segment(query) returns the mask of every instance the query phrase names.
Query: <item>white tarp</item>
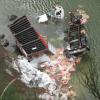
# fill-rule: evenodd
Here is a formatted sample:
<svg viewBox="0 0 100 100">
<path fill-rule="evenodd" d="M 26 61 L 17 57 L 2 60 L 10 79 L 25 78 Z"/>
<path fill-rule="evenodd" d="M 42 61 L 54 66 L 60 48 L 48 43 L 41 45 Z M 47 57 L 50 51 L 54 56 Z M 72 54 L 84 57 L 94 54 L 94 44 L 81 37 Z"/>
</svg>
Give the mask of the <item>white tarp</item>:
<svg viewBox="0 0 100 100">
<path fill-rule="evenodd" d="M 46 14 L 44 14 L 38 17 L 39 18 L 38 22 L 41 23 L 48 21 L 48 18 Z"/>
</svg>

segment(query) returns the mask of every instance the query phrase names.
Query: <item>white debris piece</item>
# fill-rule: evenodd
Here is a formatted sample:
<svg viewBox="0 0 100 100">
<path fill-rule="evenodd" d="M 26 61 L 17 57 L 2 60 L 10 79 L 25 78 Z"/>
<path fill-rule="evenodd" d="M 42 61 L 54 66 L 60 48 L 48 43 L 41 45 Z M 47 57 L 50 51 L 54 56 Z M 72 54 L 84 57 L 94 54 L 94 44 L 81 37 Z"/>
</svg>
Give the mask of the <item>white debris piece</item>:
<svg viewBox="0 0 100 100">
<path fill-rule="evenodd" d="M 33 47 L 32 50 L 36 50 L 37 48 L 38 47 Z"/>
<path fill-rule="evenodd" d="M 38 17 L 39 18 L 38 22 L 41 23 L 49 21 L 48 20 L 48 18 L 46 14 L 44 14 Z"/>
</svg>

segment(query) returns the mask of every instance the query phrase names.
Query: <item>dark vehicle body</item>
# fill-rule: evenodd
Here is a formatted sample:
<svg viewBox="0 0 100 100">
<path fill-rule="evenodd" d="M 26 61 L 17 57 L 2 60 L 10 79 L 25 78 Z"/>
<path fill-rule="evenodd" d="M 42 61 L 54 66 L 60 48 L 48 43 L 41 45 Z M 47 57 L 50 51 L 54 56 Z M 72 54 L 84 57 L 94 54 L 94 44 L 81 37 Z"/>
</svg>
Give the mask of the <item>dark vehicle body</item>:
<svg viewBox="0 0 100 100">
<path fill-rule="evenodd" d="M 71 20 L 68 24 L 67 31 L 65 32 L 64 43 L 64 54 L 68 57 L 72 56 L 75 55 L 73 56 L 78 56 L 85 53 L 88 49 L 89 51 L 89 47 L 88 40 L 87 33 L 86 33 L 84 25 L 80 23 L 79 16 L 77 20 L 76 18 L 74 23 L 72 20 L 72 18 L 69 20 Z"/>
</svg>

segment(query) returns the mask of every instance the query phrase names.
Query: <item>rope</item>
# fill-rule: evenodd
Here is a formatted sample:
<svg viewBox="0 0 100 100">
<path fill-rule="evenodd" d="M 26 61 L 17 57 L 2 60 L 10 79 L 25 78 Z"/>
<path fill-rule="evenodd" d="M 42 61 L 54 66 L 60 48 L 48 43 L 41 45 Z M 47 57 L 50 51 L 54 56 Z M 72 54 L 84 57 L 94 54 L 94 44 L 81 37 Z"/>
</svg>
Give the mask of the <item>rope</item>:
<svg viewBox="0 0 100 100">
<path fill-rule="evenodd" d="M 1 100 L 2 100 L 2 98 L 5 92 L 6 92 L 10 85 L 12 85 L 12 83 L 14 83 L 17 79 L 18 78 L 14 78 L 13 80 L 9 82 L 9 83 L 4 89 L 0 97 Z"/>
</svg>

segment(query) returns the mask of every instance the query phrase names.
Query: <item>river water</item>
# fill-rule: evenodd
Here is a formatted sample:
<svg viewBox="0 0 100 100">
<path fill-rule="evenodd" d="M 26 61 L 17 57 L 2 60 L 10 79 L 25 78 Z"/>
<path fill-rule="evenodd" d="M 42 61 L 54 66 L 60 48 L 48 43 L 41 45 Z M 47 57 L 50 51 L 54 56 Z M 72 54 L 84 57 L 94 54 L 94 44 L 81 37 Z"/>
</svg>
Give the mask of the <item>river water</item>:
<svg viewBox="0 0 100 100">
<path fill-rule="evenodd" d="M 91 65 L 91 59 L 95 61 L 98 65 L 99 67 L 100 63 L 99 61 L 100 57 L 100 20 L 100 0 L 0 0 L 0 34 L 4 33 L 9 41 L 10 43 L 10 47 L 8 47 L 9 50 L 14 51 L 12 47 L 16 44 L 15 43 L 14 39 L 11 34 L 7 26 L 8 26 L 9 23 L 8 16 L 12 14 L 16 14 L 18 16 L 28 15 L 32 17 L 34 17 L 33 20 L 33 25 L 37 31 L 38 30 L 41 34 L 45 34 L 49 37 L 49 41 L 55 45 L 57 47 L 63 47 L 63 38 L 65 27 L 65 22 L 66 20 L 59 22 L 61 23 L 56 24 L 52 22 L 51 22 L 47 25 L 39 24 L 37 20 L 36 21 L 37 16 L 48 12 L 51 10 L 54 5 L 58 4 L 63 6 L 65 11 L 65 16 L 67 16 L 67 15 L 70 10 L 75 11 L 75 9 L 79 8 L 83 9 L 87 12 L 90 17 L 88 25 L 86 26 L 88 33 L 90 44 L 90 49 L 91 49 L 89 53 L 86 57 L 84 57 L 81 63 L 78 67 L 76 72 L 73 77 L 72 82 L 72 83 L 74 87 L 77 92 L 78 96 L 78 100 L 81 100 L 81 98 L 84 94 L 88 99 L 86 100 L 92 100 L 90 94 L 86 95 L 86 93 L 88 93 L 86 89 L 83 88 L 79 82 L 78 77 L 80 76 L 80 72 L 79 74 L 78 70 L 86 71 L 87 67 Z"/>
</svg>

